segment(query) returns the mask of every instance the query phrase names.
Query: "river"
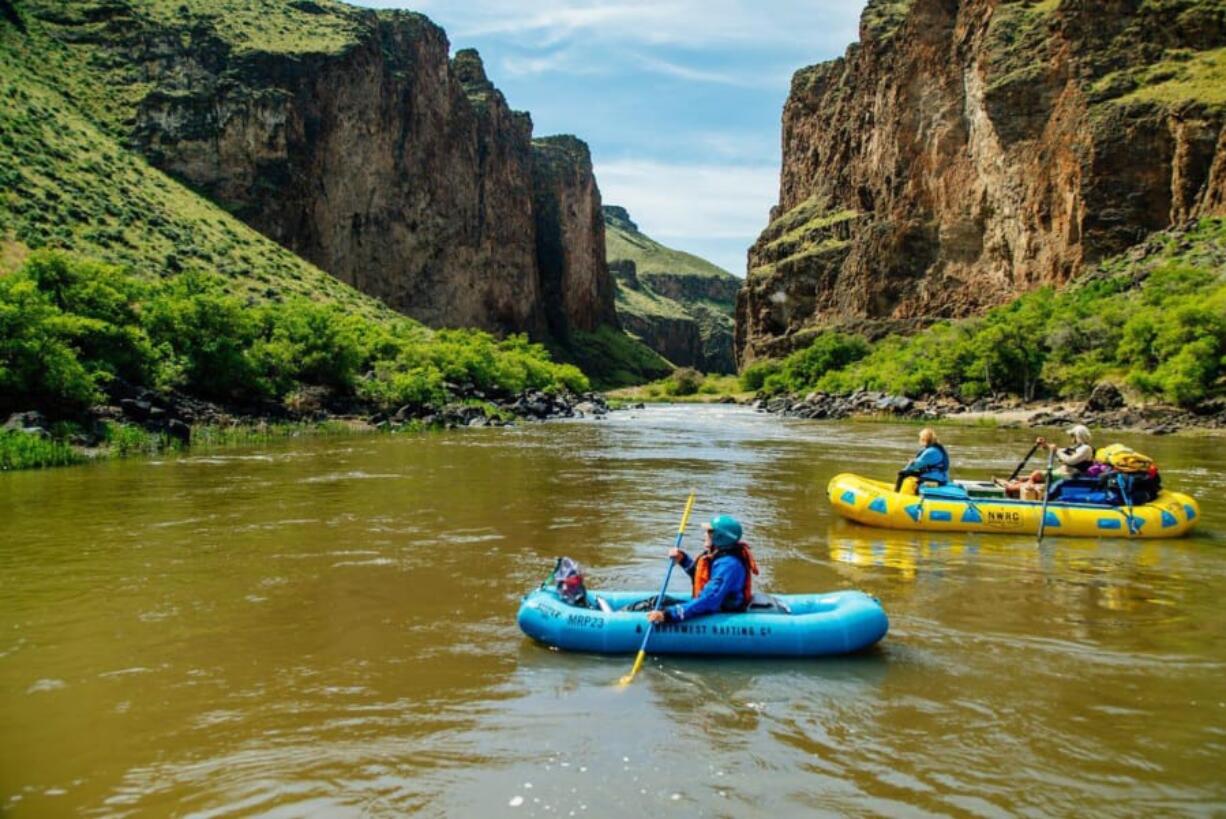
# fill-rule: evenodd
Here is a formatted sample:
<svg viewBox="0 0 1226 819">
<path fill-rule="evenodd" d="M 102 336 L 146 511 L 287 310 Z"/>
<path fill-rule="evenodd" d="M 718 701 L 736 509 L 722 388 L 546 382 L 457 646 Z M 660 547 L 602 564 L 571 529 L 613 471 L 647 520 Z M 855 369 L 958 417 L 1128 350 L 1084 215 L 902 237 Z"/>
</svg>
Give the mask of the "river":
<svg viewBox="0 0 1226 819">
<path fill-rule="evenodd" d="M 888 476 L 913 452 L 916 426 L 780 420 L 735 407 L 658 407 L 587 421 L 413 436 L 306 439 L 217 453 L 0 475 L 0 816 L 129 815 L 721 816 L 846 814 L 1039 815 L 1211 815 L 1226 811 L 1226 577 L 1226 449 L 1221 438 L 1112 435 L 1158 458 L 1166 483 L 1200 498 L 1203 521 L 1192 537 L 1170 542 L 1050 539 L 1039 549 L 1031 537 L 893 534 L 835 520 L 824 497 L 826 480 L 843 469 Z M 565 553 L 588 567 L 591 587 L 655 588 L 689 488 L 697 487 L 699 520 L 721 510 L 739 515 L 764 571 L 758 586 L 785 594 L 857 587 L 881 598 L 892 628 L 877 650 L 850 658 L 767 662 L 653 657 L 629 689 L 614 686 L 632 658 L 560 654 L 530 642 L 514 624 L 518 601 Z M 1031 441 L 1026 430 L 943 427 L 959 476 L 1008 473 Z"/>
</svg>

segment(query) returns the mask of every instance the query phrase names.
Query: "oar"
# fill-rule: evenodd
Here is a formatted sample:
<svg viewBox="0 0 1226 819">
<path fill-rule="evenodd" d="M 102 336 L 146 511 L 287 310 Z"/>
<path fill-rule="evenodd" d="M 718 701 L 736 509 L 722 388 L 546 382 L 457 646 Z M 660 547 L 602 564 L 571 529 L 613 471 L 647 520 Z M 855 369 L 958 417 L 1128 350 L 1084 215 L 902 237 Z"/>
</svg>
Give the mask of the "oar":
<svg viewBox="0 0 1226 819">
<path fill-rule="evenodd" d="M 1038 544 L 1041 545 L 1043 539 L 1046 521 L 1046 511 L 1052 487 L 1052 473 L 1055 451 L 1053 448 L 1049 453 L 1046 476 L 1044 487 L 1044 492 L 1043 503 L 1041 509 L 1041 518 L 1038 533 Z"/>
<path fill-rule="evenodd" d="M 1039 444 L 1036 439 L 1036 442 L 1029 451 L 1010 476 L 1008 480 L 1011 482 L 1016 479 L 1022 470 L 1038 448 Z"/>
<path fill-rule="evenodd" d="M 620 686 L 626 686 L 630 684 L 644 663 L 646 650 L 654 624 L 649 620 L 640 649 L 630 672 L 619 680 Z M 695 498 L 695 492 L 692 490 L 688 498 L 673 549 L 679 549 L 682 541 Z M 675 562 L 670 554 L 664 581 L 655 602 L 654 611 L 662 608 L 664 598 Z"/>
</svg>

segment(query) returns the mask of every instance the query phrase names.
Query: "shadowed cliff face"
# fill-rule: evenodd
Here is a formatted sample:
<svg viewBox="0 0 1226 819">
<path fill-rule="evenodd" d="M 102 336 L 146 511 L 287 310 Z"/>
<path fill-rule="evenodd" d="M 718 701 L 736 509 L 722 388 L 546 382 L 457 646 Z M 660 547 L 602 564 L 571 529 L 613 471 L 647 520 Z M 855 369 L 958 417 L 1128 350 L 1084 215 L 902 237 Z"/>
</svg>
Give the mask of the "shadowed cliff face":
<svg viewBox="0 0 1226 819">
<path fill-rule="evenodd" d="M 601 324 L 618 325 L 614 304 L 614 285 L 605 260 L 605 232 L 600 193 L 594 176 L 588 146 L 572 136 L 555 136 L 533 141 L 533 210 L 536 222 L 536 249 L 550 332 L 556 337 L 565 338 L 574 330 L 591 331 Z"/>
<path fill-rule="evenodd" d="M 551 327 L 588 329 L 614 321 L 611 283 L 603 262 L 599 195 L 586 152 L 566 174 L 560 166 L 537 197 L 530 116 L 512 110 L 486 76 L 476 51 L 459 51 L 451 61 L 445 32 L 417 13 L 367 11 L 334 3 L 275 5 L 241 19 L 198 2 L 175 11 L 125 0 L 90 5 L 90 13 L 76 18 L 48 0 L 36 0 L 34 11 L 73 23 L 57 29 L 66 41 L 128 67 L 123 85 L 140 90 L 118 127 L 150 161 L 226 207 L 253 227 L 347 283 L 432 326 L 464 326 L 547 337 Z M 554 258 L 538 258 L 538 231 L 553 235 L 567 263 L 559 286 Z M 534 212 L 534 197 L 560 200 L 565 206 L 544 215 Z M 588 217 L 573 210 L 588 201 Z"/>
<path fill-rule="evenodd" d="M 1226 10 L 1212 0 L 1173 0 L 1158 5 L 1139 0 L 1012 2 L 996 0 L 870 0 L 861 23 L 861 40 L 840 59 L 796 72 L 783 115 L 783 154 L 780 201 L 749 257 L 750 273 L 736 307 L 738 362 L 789 353 L 819 326 L 865 320 L 915 322 L 976 313 L 1038 286 L 1063 284 L 1089 264 L 1139 242 L 1148 234 L 1197 216 L 1226 213 L 1226 60 Z"/>
</svg>

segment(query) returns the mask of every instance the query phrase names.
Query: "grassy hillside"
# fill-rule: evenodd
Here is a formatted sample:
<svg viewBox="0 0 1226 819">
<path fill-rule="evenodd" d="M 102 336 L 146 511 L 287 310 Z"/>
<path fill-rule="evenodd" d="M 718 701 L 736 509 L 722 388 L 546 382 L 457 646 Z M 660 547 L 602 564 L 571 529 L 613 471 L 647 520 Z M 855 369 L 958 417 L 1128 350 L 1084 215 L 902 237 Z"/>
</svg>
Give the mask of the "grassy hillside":
<svg viewBox="0 0 1226 819">
<path fill-rule="evenodd" d="M 8 27 L 0 26 L 0 219 L 0 269 L 14 269 L 32 248 L 58 247 L 127 267 L 145 276 L 158 277 L 190 272 L 222 274 L 233 292 L 261 300 L 299 295 L 334 301 L 365 314 L 392 316 L 390 311 L 269 240 L 146 163 L 79 113 L 58 91 L 47 86 L 8 45 L 14 34 Z"/>
<path fill-rule="evenodd" d="M 692 254 L 667 247 L 641 233 L 622 208 L 611 206 L 605 208 L 606 244 L 606 257 L 609 261 L 626 259 L 634 262 L 639 274 L 650 276 L 657 273 L 673 274 L 699 278 L 736 279 L 729 272 L 706 260 Z"/>
<path fill-rule="evenodd" d="M 731 351 L 735 297 L 741 281 L 721 268 L 697 256 L 665 246 L 642 233 L 622 207 L 605 206 L 606 256 L 611 265 L 627 268 L 626 261 L 634 264 L 634 278 L 630 281 L 628 273 L 618 276 L 617 305 L 619 315 L 636 319 L 636 326 L 661 329 L 645 331 L 643 340 L 659 352 L 675 356 L 667 346 L 676 343 L 677 322 L 691 323 L 701 345 L 699 360 L 679 360 L 677 364 L 727 372 L 734 370 Z"/>
<path fill-rule="evenodd" d="M 302 55 L 339 52 L 354 43 L 362 22 L 362 11 L 334 0 L 71 0 L 10 0 L 22 24 L 21 37 L 7 37 L 3 48 L 24 58 L 27 64 L 61 90 L 68 100 L 95 124 L 114 136 L 124 135 L 139 102 L 152 90 L 142 61 L 157 53 L 156 43 L 171 36 L 203 58 L 211 52 L 224 50 L 236 55 L 263 53 Z M 14 26 L 6 26 L 9 34 L 15 33 Z"/>
</svg>

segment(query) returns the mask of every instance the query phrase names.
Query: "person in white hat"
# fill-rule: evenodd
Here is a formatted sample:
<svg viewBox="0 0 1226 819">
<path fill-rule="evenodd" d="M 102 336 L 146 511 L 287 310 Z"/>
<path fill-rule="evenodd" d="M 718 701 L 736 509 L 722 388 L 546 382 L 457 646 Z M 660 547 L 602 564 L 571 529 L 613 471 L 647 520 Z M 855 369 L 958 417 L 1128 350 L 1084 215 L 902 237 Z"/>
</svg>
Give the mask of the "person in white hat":
<svg viewBox="0 0 1226 819">
<path fill-rule="evenodd" d="M 1070 440 L 1070 446 L 1061 449 L 1056 443 L 1046 441 L 1043 437 L 1039 437 L 1035 443 L 1054 452 L 1059 465 L 1053 472 L 1056 477 L 1069 478 L 1082 476 L 1094 462 L 1095 451 L 1091 441 L 1091 433 L 1086 426 L 1079 424 L 1067 429 Z"/>
</svg>

